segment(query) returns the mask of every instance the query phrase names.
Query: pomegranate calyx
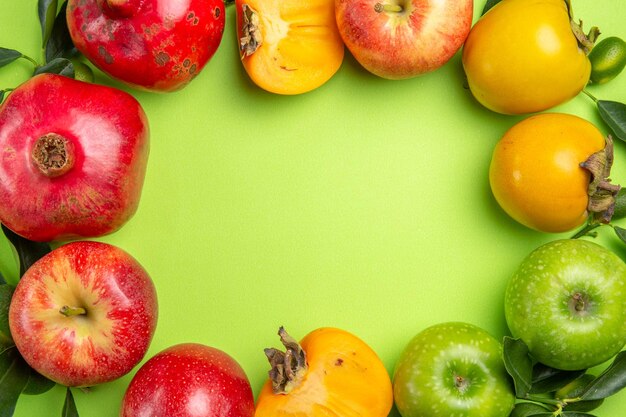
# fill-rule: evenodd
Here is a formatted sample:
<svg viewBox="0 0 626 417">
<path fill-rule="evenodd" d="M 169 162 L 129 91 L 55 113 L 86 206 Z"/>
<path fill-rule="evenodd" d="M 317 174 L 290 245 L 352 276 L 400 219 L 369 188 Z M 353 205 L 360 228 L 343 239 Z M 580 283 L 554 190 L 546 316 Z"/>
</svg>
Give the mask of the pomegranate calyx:
<svg viewBox="0 0 626 417">
<path fill-rule="evenodd" d="M 58 177 L 68 172 L 73 167 L 75 160 L 74 146 L 72 142 L 60 135 L 55 133 L 49 133 L 42 136 L 35 141 L 31 154 L 34 165 L 38 168 L 41 173 L 47 177 L 52 178 Z"/>
</svg>

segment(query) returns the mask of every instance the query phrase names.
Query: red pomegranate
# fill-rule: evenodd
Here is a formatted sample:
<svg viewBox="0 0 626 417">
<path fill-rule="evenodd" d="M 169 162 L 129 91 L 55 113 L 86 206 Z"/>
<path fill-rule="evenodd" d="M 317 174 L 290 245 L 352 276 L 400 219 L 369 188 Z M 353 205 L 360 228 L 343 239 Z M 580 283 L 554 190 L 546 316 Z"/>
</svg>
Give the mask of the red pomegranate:
<svg viewBox="0 0 626 417">
<path fill-rule="evenodd" d="M 126 92 L 109 87 L 86 83 L 59 75 L 43 74 L 32 78 L 15 89 L 0 107 L 0 221 L 17 234 L 34 241 L 70 240 L 75 238 L 101 236 L 118 230 L 136 212 L 142 190 L 149 150 L 149 131 L 147 118 L 138 101 Z"/>
<path fill-rule="evenodd" d="M 214 54 L 222 39 L 225 23 L 225 13 L 223 0 L 68 0 L 67 21 L 71 37 L 75 45 L 93 64 L 112 77 L 140 89 L 165 92 L 179 90 L 189 83 L 202 69 Z"/>
</svg>

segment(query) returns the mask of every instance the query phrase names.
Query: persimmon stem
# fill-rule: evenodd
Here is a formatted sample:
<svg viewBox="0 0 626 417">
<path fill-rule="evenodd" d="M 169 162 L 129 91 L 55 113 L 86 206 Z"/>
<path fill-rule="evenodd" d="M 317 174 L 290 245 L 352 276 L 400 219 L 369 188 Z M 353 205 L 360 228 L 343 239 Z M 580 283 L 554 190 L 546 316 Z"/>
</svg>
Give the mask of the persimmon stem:
<svg viewBox="0 0 626 417">
<path fill-rule="evenodd" d="M 39 63 L 32 58 L 26 55 L 23 54 L 19 57 L 28 61 L 33 64 L 35 68 L 38 68 L 40 66 Z"/>
<path fill-rule="evenodd" d="M 591 236 L 595 237 L 591 232 L 602 225 L 602 223 L 595 222 L 593 223 L 587 223 L 584 227 L 571 237 L 571 239 L 577 239 L 584 236 Z"/>
<path fill-rule="evenodd" d="M 590 98 L 596 103 L 598 102 L 598 99 L 590 93 L 585 89 L 583 89 L 582 92 Z"/>
<path fill-rule="evenodd" d="M 404 11 L 404 8 L 400 5 L 376 3 L 374 7 L 374 9 L 377 13 L 386 12 L 400 12 Z"/>
</svg>

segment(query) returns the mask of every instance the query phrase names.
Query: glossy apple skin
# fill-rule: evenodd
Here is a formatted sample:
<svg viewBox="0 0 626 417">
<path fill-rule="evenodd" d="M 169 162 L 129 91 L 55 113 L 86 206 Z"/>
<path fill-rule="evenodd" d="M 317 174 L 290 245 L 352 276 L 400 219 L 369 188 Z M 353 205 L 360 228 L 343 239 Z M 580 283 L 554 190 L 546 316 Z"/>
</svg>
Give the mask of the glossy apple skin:
<svg viewBox="0 0 626 417">
<path fill-rule="evenodd" d="M 157 354 L 146 362 L 139 370 L 130 383 L 122 402 L 120 417 L 252 417 L 254 413 L 254 400 L 252 390 L 245 372 L 233 358 L 219 349 L 196 343 L 183 343 L 168 348 Z"/>
<path fill-rule="evenodd" d="M 626 345 L 626 264 L 620 257 L 597 243 L 581 239 L 561 239 L 546 243 L 533 251 L 524 259 L 508 283 L 504 301 L 506 321 L 513 336 L 522 339 L 528 347 L 531 354 L 537 361 L 554 368 L 565 370 L 577 370 L 595 367 L 614 357 Z"/>
<path fill-rule="evenodd" d="M 414 77 L 438 69 L 451 59 L 460 48 L 467 37 L 471 27 L 473 12 L 473 0 L 336 0 L 336 17 L 339 30 L 345 44 L 357 61 L 366 69 L 374 74 L 387 79 L 404 79 Z M 377 11 L 377 3 L 403 7 L 401 12 Z"/>
<path fill-rule="evenodd" d="M 138 208 L 149 154 L 149 130 L 147 117 L 137 100 L 127 93 L 113 88 L 83 82 L 57 75 L 43 74 L 31 78 L 12 92 L 0 107 L 0 202 L 0 221 L 17 234 L 34 241 L 66 240 L 101 236 L 116 231 L 132 217 Z M 33 153 L 41 139 L 49 134 L 59 135 L 68 141 L 67 155 L 72 155 L 73 165 L 63 174 L 44 173 L 33 160 Z"/>
<path fill-rule="evenodd" d="M 222 38 L 225 22 L 224 4 L 222 0 L 68 0 L 67 21 L 69 31 L 76 48 L 101 70 L 114 78 L 140 89 L 163 92 L 175 91 L 184 87 L 200 72 L 217 50 Z"/>
<path fill-rule="evenodd" d="M 33 264 L 20 280 L 14 292 L 9 311 L 9 325 L 16 347 L 27 363 L 41 374 L 58 383 L 67 386 L 91 386 L 114 380 L 126 374 L 142 360 L 149 346 L 156 327 L 158 314 L 157 295 L 151 279 L 143 267 L 126 252 L 112 245 L 96 242 L 80 241 L 70 243 L 53 250 Z M 86 314 L 67 316 L 60 312 L 64 306 L 84 308 Z"/>
<path fill-rule="evenodd" d="M 513 386 L 504 366 L 501 343 L 483 329 L 470 323 L 460 322 L 446 322 L 433 325 L 415 335 L 409 342 L 401 354 L 395 369 L 393 383 L 395 403 L 402 417 L 448 417 L 452 416 L 475 417 L 508 417 L 512 410 L 515 402 Z"/>
</svg>

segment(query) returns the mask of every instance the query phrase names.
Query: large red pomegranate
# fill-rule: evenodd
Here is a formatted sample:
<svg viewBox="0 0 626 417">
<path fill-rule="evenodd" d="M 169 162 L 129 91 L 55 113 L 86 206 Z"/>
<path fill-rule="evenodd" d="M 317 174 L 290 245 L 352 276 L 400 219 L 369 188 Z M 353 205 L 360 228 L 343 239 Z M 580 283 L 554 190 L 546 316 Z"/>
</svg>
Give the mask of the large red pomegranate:
<svg viewBox="0 0 626 417">
<path fill-rule="evenodd" d="M 43 74 L 32 78 L 15 89 L 0 107 L 0 221 L 16 233 L 33 241 L 67 240 L 82 237 L 96 237 L 116 231 L 136 212 L 144 180 L 149 150 L 149 131 L 147 118 L 138 101 L 129 94 L 114 88 L 82 82 L 59 75 Z"/>
</svg>

